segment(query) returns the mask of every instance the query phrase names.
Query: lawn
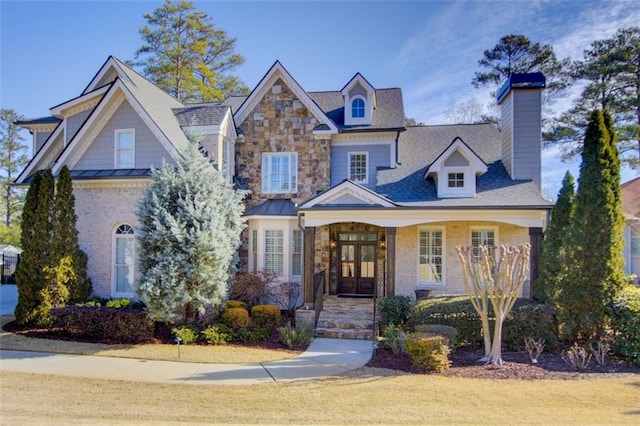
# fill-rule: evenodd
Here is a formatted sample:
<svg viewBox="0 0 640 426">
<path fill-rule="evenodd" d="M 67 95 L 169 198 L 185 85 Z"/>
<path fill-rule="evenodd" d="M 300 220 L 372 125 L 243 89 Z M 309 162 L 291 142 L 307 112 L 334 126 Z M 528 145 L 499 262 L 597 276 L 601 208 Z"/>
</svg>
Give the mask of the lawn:
<svg viewBox="0 0 640 426">
<path fill-rule="evenodd" d="M 349 376 L 313 381 L 245 386 L 204 386 L 137 383 L 0 372 L 2 399 L 0 414 L 3 424 L 120 424 L 237 423 L 304 424 L 311 423 L 334 424 L 396 424 L 400 423 L 459 424 L 640 424 L 640 377 L 634 376 L 601 379 L 529 381 L 450 378 L 430 375 L 388 375 L 390 371 L 364 368 Z"/>
</svg>

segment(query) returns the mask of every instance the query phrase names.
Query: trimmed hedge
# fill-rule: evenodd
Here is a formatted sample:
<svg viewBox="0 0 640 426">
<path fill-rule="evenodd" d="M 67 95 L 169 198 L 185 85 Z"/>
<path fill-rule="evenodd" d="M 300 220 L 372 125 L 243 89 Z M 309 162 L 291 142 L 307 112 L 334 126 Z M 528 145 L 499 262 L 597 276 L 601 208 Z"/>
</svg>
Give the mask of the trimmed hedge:
<svg viewBox="0 0 640 426">
<path fill-rule="evenodd" d="M 243 308 L 228 308 L 223 311 L 220 320 L 226 325 L 234 329 L 246 328 L 249 323 L 249 315 L 247 310 Z"/>
<path fill-rule="evenodd" d="M 480 347 L 483 343 L 482 328 L 479 316 L 467 296 L 444 296 L 421 300 L 416 303 L 409 316 L 408 325 L 413 329 L 420 325 L 429 324 L 440 324 L 454 327 L 458 332 L 456 337 L 458 345 L 468 345 Z M 520 298 L 516 303 L 504 322 L 502 331 L 503 349 L 513 351 L 522 350 L 525 337 L 544 340 L 546 345 L 551 351 L 558 346 L 558 324 L 555 311 L 551 306 L 538 303 L 532 300 Z M 490 319 L 491 330 L 494 320 Z"/>
<path fill-rule="evenodd" d="M 623 290 L 610 309 L 611 327 L 614 342 L 613 347 L 615 352 L 627 358 L 636 365 L 640 366 L 640 288 L 636 287 L 630 285 Z"/>
<path fill-rule="evenodd" d="M 378 302 L 378 310 L 380 314 L 380 321 L 383 328 L 389 325 L 400 327 L 404 325 L 406 322 L 414 305 L 413 299 L 409 296 L 395 295 L 397 296 L 389 296 L 381 298 Z"/>
<path fill-rule="evenodd" d="M 59 308 L 55 308 L 50 311 L 54 327 L 60 328 L 62 332 L 69 336 L 85 338 L 100 341 L 110 341 L 118 343 L 141 343 L 153 340 L 154 334 L 154 324 L 145 311 L 139 310 L 89 306 L 67 306 Z"/>
<path fill-rule="evenodd" d="M 414 365 L 419 368 L 437 372 L 442 372 L 450 368 L 451 363 L 448 357 L 450 351 L 446 337 L 436 335 L 432 335 L 428 333 L 410 333 L 406 335 L 405 344 L 406 353 L 410 356 Z"/>
<path fill-rule="evenodd" d="M 279 308 L 274 305 L 256 305 L 251 308 L 251 316 L 254 327 L 269 330 L 274 330 L 279 325 L 281 313 Z"/>
</svg>

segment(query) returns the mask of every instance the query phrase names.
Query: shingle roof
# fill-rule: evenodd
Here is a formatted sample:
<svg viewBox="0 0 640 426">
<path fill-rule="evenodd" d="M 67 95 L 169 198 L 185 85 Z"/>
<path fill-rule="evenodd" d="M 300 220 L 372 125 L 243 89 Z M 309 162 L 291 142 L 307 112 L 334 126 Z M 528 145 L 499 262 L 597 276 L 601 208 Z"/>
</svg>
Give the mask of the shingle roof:
<svg viewBox="0 0 640 426">
<path fill-rule="evenodd" d="M 296 216 L 296 207 L 291 200 L 285 199 L 277 199 L 273 200 L 268 200 L 258 205 L 252 207 L 246 210 L 245 216 Z"/>
<path fill-rule="evenodd" d="M 230 107 L 231 107 L 233 114 L 237 111 L 247 98 L 249 96 L 231 96 L 226 99 L 221 103 Z"/>
<path fill-rule="evenodd" d="M 181 127 L 215 125 L 220 125 L 222 122 L 226 113 L 230 108 L 229 106 L 225 105 L 210 103 L 206 103 L 202 104 L 198 104 L 188 105 L 184 108 L 178 108 L 173 110 L 174 114 L 177 119 L 179 124 Z"/>
<path fill-rule="evenodd" d="M 308 92 L 309 96 L 314 100 L 323 111 L 334 123 L 340 131 L 364 130 L 398 129 L 404 127 L 404 119 L 405 121 L 402 93 L 399 88 L 392 88 L 388 89 L 376 89 L 376 97 L 377 107 L 373 112 L 371 125 L 366 125 L 346 126 L 344 123 L 344 99 L 340 91 L 320 92 Z"/>
<path fill-rule="evenodd" d="M 395 169 L 378 170 L 376 192 L 386 196 L 395 202 L 408 206 L 451 207 L 505 207 L 550 206 L 551 203 L 543 199 L 536 185 L 531 181 L 513 181 L 501 162 L 501 147 L 500 134 L 495 125 L 491 124 L 468 125 L 419 126 L 408 127 L 406 132 L 401 133 L 398 144 L 399 164 Z M 438 198 L 436 184 L 432 179 L 423 179 L 425 171 L 456 137 L 460 137 L 488 166 L 488 171 L 478 178 L 475 198 Z"/>
</svg>

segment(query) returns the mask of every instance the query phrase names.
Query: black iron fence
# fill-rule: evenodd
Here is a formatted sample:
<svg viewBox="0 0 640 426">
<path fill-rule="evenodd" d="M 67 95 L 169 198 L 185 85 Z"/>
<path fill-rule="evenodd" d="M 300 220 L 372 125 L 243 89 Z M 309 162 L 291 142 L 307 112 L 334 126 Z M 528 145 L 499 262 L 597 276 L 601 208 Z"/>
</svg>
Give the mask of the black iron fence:
<svg viewBox="0 0 640 426">
<path fill-rule="evenodd" d="M 20 258 L 20 254 L 2 254 L 1 257 L 2 262 L 1 267 L 0 274 L 0 284 L 16 284 L 15 277 L 15 271 Z"/>
</svg>

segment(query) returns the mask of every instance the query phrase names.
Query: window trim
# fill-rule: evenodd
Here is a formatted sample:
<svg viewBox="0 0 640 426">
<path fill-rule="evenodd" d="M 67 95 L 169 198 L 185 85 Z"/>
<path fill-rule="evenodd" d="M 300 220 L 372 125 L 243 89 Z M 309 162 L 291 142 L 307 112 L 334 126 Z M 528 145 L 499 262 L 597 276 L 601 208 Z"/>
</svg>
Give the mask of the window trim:
<svg viewBox="0 0 640 426">
<path fill-rule="evenodd" d="M 359 184 L 369 184 L 369 151 L 354 151 L 347 153 L 347 175 L 350 180 Z M 356 180 L 351 178 L 351 161 L 354 155 L 365 155 L 365 180 Z"/>
<path fill-rule="evenodd" d="M 285 272 L 287 268 L 286 259 L 288 252 L 286 245 L 286 230 L 281 228 L 274 229 L 264 228 L 262 233 L 263 237 L 263 262 L 264 270 L 275 273 L 278 277 L 285 276 Z M 282 250 L 279 252 L 267 252 L 267 232 L 278 232 L 281 234 L 282 244 Z M 278 255 L 282 257 L 282 271 L 277 271 L 269 270 L 267 267 L 267 255 Z"/>
<path fill-rule="evenodd" d="M 417 277 L 417 287 L 419 288 L 446 287 L 446 266 L 447 262 L 446 241 L 446 227 L 440 226 L 422 226 L 418 227 L 417 238 L 417 257 L 417 269 L 416 273 Z M 441 256 L 442 260 L 442 264 L 441 281 L 421 281 L 420 270 L 420 260 L 421 256 L 420 252 L 421 236 L 421 231 L 440 231 L 442 234 L 441 238 L 442 240 L 442 248 L 441 246 L 442 254 Z"/>
<path fill-rule="evenodd" d="M 350 103 L 351 114 L 351 118 L 355 120 L 364 120 L 366 117 L 366 101 L 364 97 L 360 95 L 356 95 L 351 98 Z M 355 109 L 356 108 L 354 104 L 357 100 L 362 102 L 362 115 L 357 117 L 354 113 Z M 358 111 L 360 109 L 359 105 L 358 107 Z"/>
<path fill-rule="evenodd" d="M 473 231 L 492 231 L 494 235 L 494 247 L 496 251 L 499 246 L 499 240 L 498 227 L 494 226 L 472 226 L 469 230 L 469 246 L 473 248 L 474 247 L 473 242 Z"/>
<path fill-rule="evenodd" d="M 136 146 L 135 129 L 133 128 L 129 128 L 127 129 L 116 129 L 114 132 L 114 168 L 119 169 L 135 168 L 136 159 L 135 152 L 136 152 L 135 147 Z M 133 152 L 133 161 L 131 165 L 128 164 L 124 165 L 120 164 L 119 152 L 124 150 L 119 148 L 118 141 L 119 143 L 119 134 L 126 134 L 131 132 L 132 138 L 132 146 L 130 150 Z M 129 149 L 126 150 L 129 151 Z"/>
<path fill-rule="evenodd" d="M 112 246 L 111 269 L 111 275 L 112 289 L 111 294 L 115 297 L 127 298 L 135 297 L 136 255 L 136 236 L 135 229 L 128 223 L 119 223 L 113 228 L 112 235 Z M 116 264 L 117 248 L 117 239 L 126 239 L 132 241 L 133 247 L 133 260 L 131 265 L 125 265 L 131 267 L 133 279 L 131 283 L 131 292 L 129 293 L 117 292 L 117 276 L 116 269 L 118 265 Z M 123 233 L 119 233 L 118 231 L 125 226 L 129 228 L 131 232 Z"/>
<path fill-rule="evenodd" d="M 262 152 L 261 169 L 261 190 L 263 194 L 293 194 L 297 193 L 298 187 L 297 188 L 298 168 L 298 152 Z M 289 186 L 289 190 L 278 190 L 274 191 L 271 187 L 271 173 L 269 172 L 272 163 L 272 159 L 276 157 L 283 157 L 286 155 L 289 159 L 288 182 Z M 295 159 L 295 169 L 291 167 L 292 163 L 292 159 Z"/>
<path fill-rule="evenodd" d="M 465 176 L 465 172 L 463 171 L 447 170 L 447 188 L 450 190 L 457 190 L 465 188 L 466 182 Z M 451 183 L 455 183 L 452 187 Z M 463 185 L 456 185 L 460 183 Z M 453 176 L 453 180 L 452 178 L 451 174 Z"/>
<path fill-rule="evenodd" d="M 304 268 L 303 262 L 304 262 L 303 252 L 304 250 L 304 235 L 303 231 L 295 228 L 291 230 L 291 239 L 292 241 L 289 255 L 291 264 L 290 267 L 290 276 L 296 278 L 301 278 L 303 274 Z M 294 267 L 295 263 L 294 260 L 294 256 L 300 256 L 300 274 L 294 274 Z M 300 239 L 299 244 L 299 251 L 295 251 L 296 245 L 296 233 L 298 234 Z"/>
</svg>

